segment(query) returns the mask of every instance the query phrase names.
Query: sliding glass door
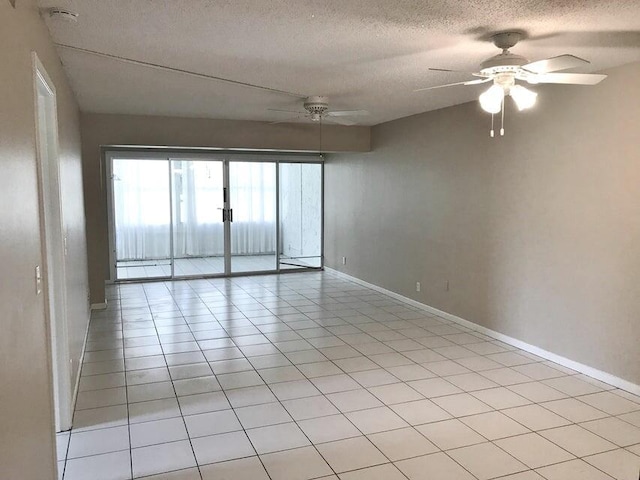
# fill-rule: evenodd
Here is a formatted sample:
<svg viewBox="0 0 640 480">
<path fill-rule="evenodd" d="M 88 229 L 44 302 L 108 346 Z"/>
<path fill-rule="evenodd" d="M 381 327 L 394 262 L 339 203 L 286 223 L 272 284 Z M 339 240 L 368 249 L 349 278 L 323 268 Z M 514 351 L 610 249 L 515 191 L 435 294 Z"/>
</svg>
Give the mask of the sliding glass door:
<svg viewBox="0 0 640 480">
<path fill-rule="evenodd" d="M 113 248 L 115 255 L 115 267 L 117 279 L 172 277 L 171 256 L 171 199 L 169 176 L 169 165 L 166 159 L 136 159 L 120 158 L 113 159 L 111 176 L 112 180 L 112 209 L 113 221 L 116 234 Z"/>
<path fill-rule="evenodd" d="M 109 152 L 107 166 L 110 176 L 109 202 L 112 275 L 113 280 L 190 278 L 314 268 L 322 267 L 322 167 L 320 163 L 285 161 L 269 155 L 268 160 L 246 155 Z"/>
<path fill-rule="evenodd" d="M 276 166 L 275 162 L 248 162 L 230 161 L 229 166 L 230 210 L 231 272 L 250 272 L 275 271 L 277 266 L 276 255 Z"/>
<path fill-rule="evenodd" d="M 279 232 L 279 260 L 281 269 L 312 267 L 318 268 L 322 266 L 322 165 L 311 163 L 283 163 L 279 163 Z"/>
<path fill-rule="evenodd" d="M 223 221 L 224 199 L 224 170 L 222 161 L 191 160 L 171 159 L 173 214 L 173 244 L 174 277 L 218 275 L 225 275 L 225 225 Z"/>
</svg>

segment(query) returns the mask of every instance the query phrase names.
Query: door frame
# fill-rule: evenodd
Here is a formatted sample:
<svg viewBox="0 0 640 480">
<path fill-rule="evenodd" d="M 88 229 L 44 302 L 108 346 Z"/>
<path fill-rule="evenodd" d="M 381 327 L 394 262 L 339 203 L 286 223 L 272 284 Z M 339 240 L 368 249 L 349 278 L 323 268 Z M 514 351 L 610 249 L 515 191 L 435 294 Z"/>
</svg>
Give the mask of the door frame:
<svg viewBox="0 0 640 480">
<path fill-rule="evenodd" d="M 220 278 L 241 276 L 286 273 L 320 270 L 324 269 L 324 159 L 321 154 L 305 152 L 258 151 L 241 149 L 189 148 L 159 148 L 149 147 L 103 146 L 101 150 L 104 166 L 107 197 L 107 205 L 109 248 L 109 278 L 106 283 L 121 283 L 147 281 L 185 280 L 207 278 Z M 228 190 L 224 208 L 230 208 L 229 173 L 229 162 L 266 162 L 275 164 L 276 186 L 276 214 L 275 218 L 276 226 L 275 238 L 276 246 L 276 268 L 272 270 L 237 272 L 231 271 L 231 226 L 229 221 L 224 221 L 225 263 L 225 273 L 182 276 L 174 276 L 174 254 L 172 246 L 171 251 L 171 276 L 144 278 L 118 279 L 116 268 L 116 238 L 113 197 L 112 165 L 115 158 L 158 160 L 166 160 L 171 173 L 171 160 L 223 161 L 223 187 Z M 320 267 L 280 268 L 280 220 L 279 176 L 281 163 L 312 163 L 321 165 L 321 246 Z M 171 217 L 171 246 L 173 243 L 173 205 L 170 205 Z M 173 184 L 170 173 L 169 178 L 170 198 L 173 199 Z"/>
<path fill-rule="evenodd" d="M 73 400 L 67 318 L 66 263 L 66 232 L 62 206 L 63 193 L 61 189 L 56 92 L 55 86 L 35 52 L 32 53 L 35 125 L 36 133 L 36 153 L 43 276 L 42 291 L 44 295 L 45 315 L 47 327 L 55 427 L 56 432 L 70 430 L 72 422 Z M 41 112 L 50 124 L 46 131 L 42 130 L 39 119 Z M 48 98 L 47 105 L 40 104 L 41 87 Z M 49 218 L 48 207 L 53 208 L 54 218 Z"/>
</svg>

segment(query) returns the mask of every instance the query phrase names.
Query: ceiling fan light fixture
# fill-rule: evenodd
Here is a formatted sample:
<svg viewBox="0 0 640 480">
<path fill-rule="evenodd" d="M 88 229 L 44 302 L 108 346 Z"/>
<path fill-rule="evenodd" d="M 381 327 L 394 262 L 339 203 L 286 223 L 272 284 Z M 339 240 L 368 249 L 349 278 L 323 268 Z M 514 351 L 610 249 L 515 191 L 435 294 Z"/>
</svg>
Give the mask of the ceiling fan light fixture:
<svg viewBox="0 0 640 480">
<path fill-rule="evenodd" d="M 514 101 L 519 111 L 530 108 L 534 106 L 536 102 L 538 94 L 520 85 L 514 85 L 510 90 L 510 94 Z"/>
<path fill-rule="evenodd" d="M 482 109 L 489 113 L 496 114 L 501 111 L 504 97 L 504 90 L 500 85 L 494 84 L 487 90 L 479 96 L 479 101 Z"/>
</svg>

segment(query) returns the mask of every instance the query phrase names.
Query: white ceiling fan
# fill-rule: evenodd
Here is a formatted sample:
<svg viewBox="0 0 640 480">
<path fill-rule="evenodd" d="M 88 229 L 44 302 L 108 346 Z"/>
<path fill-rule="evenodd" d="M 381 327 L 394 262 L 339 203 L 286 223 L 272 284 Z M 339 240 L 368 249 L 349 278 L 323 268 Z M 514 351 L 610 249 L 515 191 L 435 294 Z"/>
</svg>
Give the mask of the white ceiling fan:
<svg viewBox="0 0 640 480">
<path fill-rule="evenodd" d="M 282 113 L 296 114 L 294 116 L 280 121 L 272 122 L 272 124 L 282 123 L 303 118 L 307 118 L 314 122 L 329 122 L 349 126 L 354 125 L 358 122 L 356 122 L 344 117 L 364 116 L 369 114 L 367 110 L 333 111 L 329 110 L 328 97 L 324 96 L 309 96 L 304 100 L 303 107 L 305 111 L 274 109 L 267 109 L 271 111 Z"/>
<path fill-rule="evenodd" d="M 417 91 L 424 91 L 458 85 L 474 85 L 493 82 L 492 86 L 478 97 L 482 108 L 489 113 L 496 114 L 504 111 L 503 107 L 506 96 L 511 96 L 519 110 L 530 108 L 536 103 L 537 93 L 517 83 L 518 81 L 533 85 L 542 84 L 594 85 L 604 80 L 608 76 L 601 74 L 569 73 L 557 73 L 570 69 L 583 66 L 591 63 L 586 60 L 567 54 L 532 62 L 519 55 L 511 53 L 509 49 L 516 45 L 522 38 L 522 34 L 518 32 L 504 32 L 495 34 L 490 38 L 498 48 L 502 49 L 502 53 L 488 59 L 481 63 L 479 72 L 463 72 L 480 78 L 461 82 L 418 89 Z M 437 71 L 453 72 L 453 70 L 431 68 L 430 70 Z"/>
</svg>

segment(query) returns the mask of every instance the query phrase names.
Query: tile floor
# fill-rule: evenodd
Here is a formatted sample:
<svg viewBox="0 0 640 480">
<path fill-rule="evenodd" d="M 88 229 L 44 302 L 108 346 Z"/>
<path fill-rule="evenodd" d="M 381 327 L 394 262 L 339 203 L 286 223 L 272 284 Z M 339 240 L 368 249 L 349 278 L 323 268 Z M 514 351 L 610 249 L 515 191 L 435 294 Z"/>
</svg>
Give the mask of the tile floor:
<svg viewBox="0 0 640 480">
<path fill-rule="evenodd" d="M 375 480 L 484 480 L 497 478 L 515 480 L 592 480 L 601 479 L 638 480 L 640 465 L 640 398 L 505 344 L 328 273 L 312 273 L 112 286 L 108 291 L 108 310 L 94 313 L 90 328 L 72 431 L 58 435 L 60 476 L 67 480 L 129 479 L 136 478 L 184 480 L 306 480 L 310 479 Z"/>
</svg>

